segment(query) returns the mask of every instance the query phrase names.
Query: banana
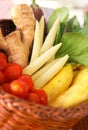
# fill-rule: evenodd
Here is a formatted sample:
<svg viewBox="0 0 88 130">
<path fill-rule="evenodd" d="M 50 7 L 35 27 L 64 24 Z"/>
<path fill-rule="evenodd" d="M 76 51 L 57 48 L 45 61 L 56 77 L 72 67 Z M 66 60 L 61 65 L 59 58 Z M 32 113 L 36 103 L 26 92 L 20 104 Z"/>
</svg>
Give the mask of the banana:
<svg viewBox="0 0 88 130">
<path fill-rule="evenodd" d="M 84 68 L 85 68 L 85 66 L 81 64 L 75 64 L 77 65 L 73 65 L 73 71 L 74 79 L 76 75 Z"/>
<path fill-rule="evenodd" d="M 48 102 L 49 104 L 58 96 L 56 95 L 61 95 L 65 90 L 66 92 L 66 90 L 70 85 L 72 81 L 73 77 L 73 73 L 72 66 L 71 64 L 68 64 L 62 68 L 61 71 L 57 72 L 59 73 L 55 75 L 54 78 L 53 78 L 43 87 L 43 91 L 44 89 L 48 97 Z"/>
<path fill-rule="evenodd" d="M 84 102 L 88 101 L 88 68 L 86 67 L 80 71 L 74 79 L 72 84 L 70 88 L 63 93 L 62 95 L 57 97 L 56 100 L 55 100 L 49 105 L 56 107 L 61 107 L 65 108 L 72 107 L 76 106 Z"/>
</svg>

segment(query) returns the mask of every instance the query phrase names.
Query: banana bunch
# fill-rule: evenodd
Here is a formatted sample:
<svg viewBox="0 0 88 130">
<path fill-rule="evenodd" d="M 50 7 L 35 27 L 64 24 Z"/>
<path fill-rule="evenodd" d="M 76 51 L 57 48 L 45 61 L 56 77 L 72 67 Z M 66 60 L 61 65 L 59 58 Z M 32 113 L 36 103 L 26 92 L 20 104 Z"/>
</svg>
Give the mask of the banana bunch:
<svg viewBox="0 0 88 130">
<path fill-rule="evenodd" d="M 62 67 L 64 68 L 60 71 L 58 75 L 56 75 L 57 79 L 55 79 L 48 83 L 44 88 L 44 89 L 46 92 L 48 96 L 49 100 L 49 105 L 52 106 L 57 107 L 61 107 L 65 108 L 72 107 L 76 106 L 84 102 L 88 101 L 88 68 L 86 67 L 85 67 L 80 70 L 79 71 L 72 80 L 73 75 L 71 71 L 72 71 L 70 65 L 66 65 L 68 66 Z M 49 87 L 53 85 L 51 83 L 55 84 L 52 86 L 51 91 Z M 57 80 L 58 82 L 59 83 L 52 82 L 54 81 Z M 63 79 L 62 76 L 60 79 L 60 75 L 63 75 Z M 55 91 L 56 85 L 58 89 L 56 90 Z M 55 100 L 52 100 L 52 98 L 53 96 L 54 97 L 53 99 Z M 69 68 L 70 70 L 68 71 L 67 69 Z M 56 94 L 58 96 L 55 96 L 55 92 Z"/>
</svg>

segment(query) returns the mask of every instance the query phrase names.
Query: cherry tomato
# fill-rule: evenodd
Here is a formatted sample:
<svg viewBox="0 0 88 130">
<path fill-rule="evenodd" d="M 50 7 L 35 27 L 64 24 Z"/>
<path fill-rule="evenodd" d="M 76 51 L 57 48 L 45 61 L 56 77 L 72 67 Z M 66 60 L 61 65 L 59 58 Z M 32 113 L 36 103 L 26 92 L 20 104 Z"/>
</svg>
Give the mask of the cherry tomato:
<svg viewBox="0 0 88 130">
<path fill-rule="evenodd" d="M 18 80 L 15 80 L 11 82 L 10 87 L 10 91 L 12 94 L 17 96 L 20 97 L 24 98 L 28 96 L 28 88 L 26 84 L 22 81 Z"/>
<path fill-rule="evenodd" d="M 43 105 L 47 105 L 48 103 L 48 99 L 47 95 L 43 89 L 34 89 L 33 92 L 37 94 L 40 98 L 40 103 Z"/>
<path fill-rule="evenodd" d="M 11 62 L 9 62 L 8 65 L 8 67 L 14 65 L 18 65 L 18 64 Z"/>
<path fill-rule="evenodd" d="M 0 58 L 4 59 L 6 62 L 8 58 L 7 57 L 5 53 L 4 52 L 0 52 Z"/>
<path fill-rule="evenodd" d="M 40 104 L 40 100 L 39 96 L 35 93 L 31 93 L 33 92 L 29 93 L 27 99 L 28 101 Z"/>
<path fill-rule="evenodd" d="M 4 72 L 6 69 L 8 64 L 7 64 L 6 60 L 5 60 L 1 58 L 0 59 L 0 71 Z"/>
<path fill-rule="evenodd" d="M 5 79 L 4 75 L 0 70 L 0 84 L 4 83 Z"/>
<path fill-rule="evenodd" d="M 3 83 L 2 85 L 2 89 L 7 92 L 10 93 L 10 83 Z"/>
<path fill-rule="evenodd" d="M 24 82 L 28 85 L 29 89 L 29 93 L 30 92 L 33 90 L 34 84 L 33 80 L 32 80 L 31 76 L 30 76 L 26 74 L 23 74 L 19 77 L 19 81 L 20 80 Z"/>
<path fill-rule="evenodd" d="M 8 62 L 8 66 L 17 65 L 17 64 L 12 62 Z"/>
<path fill-rule="evenodd" d="M 5 77 L 5 80 L 8 82 L 10 82 L 17 79 L 21 76 L 22 72 L 22 67 L 19 65 L 12 65 L 8 66 L 4 73 Z"/>
</svg>

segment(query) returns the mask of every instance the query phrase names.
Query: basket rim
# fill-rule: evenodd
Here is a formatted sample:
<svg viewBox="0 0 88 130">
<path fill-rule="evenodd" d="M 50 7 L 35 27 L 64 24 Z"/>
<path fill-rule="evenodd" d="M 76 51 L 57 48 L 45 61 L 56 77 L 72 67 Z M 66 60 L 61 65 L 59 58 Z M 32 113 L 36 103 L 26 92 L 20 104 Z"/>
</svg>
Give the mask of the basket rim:
<svg viewBox="0 0 88 130">
<path fill-rule="evenodd" d="M 6 92 L 4 90 L 0 89 L 0 95 L 1 93 L 0 97 L 0 101 L 1 99 L 0 104 L 4 107 L 9 110 L 12 111 L 12 108 L 9 108 L 9 105 L 7 108 L 6 103 L 8 98 L 9 104 L 13 104 L 13 106 L 16 108 L 13 110 L 18 110 L 18 107 L 17 107 L 20 102 L 20 105 L 22 105 L 23 109 L 26 109 L 25 105 L 30 109 L 29 106 L 31 106 L 31 108 L 35 108 L 35 105 L 40 111 L 40 109 L 46 111 L 48 111 L 52 109 L 52 112 L 54 112 L 58 113 L 58 116 L 60 113 L 60 115 L 64 112 L 65 119 L 67 119 L 67 120 L 72 118 L 72 114 L 73 115 L 79 111 L 81 112 L 81 116 L 80 113 L 76 114 L 74 117 L 75 120 L 79 115 L 79 119 L 81 119 L 88 115 L 88 101 L 81 104 L 77 106 L 70 108 L 52 107 L 54 106 L 45 106 L 41 104 L 37 104 L 32 102 L 27 101 L 24 99 L 22 99 Z M 35 110 L 33 109 L 31 109 L 31 111 L 35 113 Z M 48 113 L 49 117 L 48 118 L 52 118 L 50 116 L 54 116 L 53 115 L 49 115 Z M 67 116 L 66 113 L 71 113 L 71 115 L 68 114 Z M 36 110 L 36 115 L 38 114 Z M 59 118 L 57 115 L 57 120 Z M 14 106 L 14 104 L 17 104 L 17 105 Z"/>
</svg>

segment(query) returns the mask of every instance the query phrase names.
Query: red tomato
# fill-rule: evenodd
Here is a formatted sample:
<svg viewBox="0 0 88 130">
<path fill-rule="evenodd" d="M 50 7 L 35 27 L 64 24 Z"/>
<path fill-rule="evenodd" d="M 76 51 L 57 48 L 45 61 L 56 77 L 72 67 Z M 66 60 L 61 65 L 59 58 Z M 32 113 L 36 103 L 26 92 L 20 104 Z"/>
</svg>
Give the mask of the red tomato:
<svg viewBox="0 0 88 130">
<path fill-rule="evenodd" d="M 19 65 L 12 65 L 8 66 L 4 73 L 5 77 L 5 80 L 8 82 L 10 82 L 17 79 L 21 76 L 22 72 L 22 67 Z"/>
<path fill-rule="evenodd" d="M 34 89 L 33 92 L 37 94 L 40 98 L 40 103 L 43 105 L 48 105 L 48 99 L 47 95 L 43 89 Z"/>
<path fill-rule="evenodd" d="M 39 96 L 35 93 L 31 93 L 33 92 L 29 93 L 27 99 L 28 101 L 40 104 L 40 100 Z"/>
<path fill-rule="evenodd" d="M 31 76 L 30 76 L 26 74 L 23 74 L 19 77 L 19 81 L 20 80 L 24 82 L 28 85 L 29 89 L 29 93 L 30 92 L 33 90 L 34 84 L 33 80 L 32 80 Z"/>
<path fill-rule="evenodd" d="M 2 86 L 3 90 L 9 93 L 10 93 L 10 83 L 3 83 Z"/>
<path fill-rule="evenodd" d="M 1 58 L 0 59 L 0 71 L 4 72 L 6 69 L 8 64 L 7 64 L 6 60 L 5 60 Z"/>
<path fill-rule="evenodd" d="M 4 75 L 0 70 L 0 84 L 4 83 L 5 79 Z"/>
<path fill-rule="evenodd" d="M 11 82 L 10 86 L 10 90 L 12 94 L 17 96 L 20 97 L 24 98 L 28 96 L 28 88 L 26 84 L 22 81 L 18 80 L 15 80 Z"/>
<path fill-rule="evenodd" d="M 0 52 L 0 58 L 4 59 L 6 62 L 8 58 L 7 57 L 5 53 L 4 52 Z"/>
<path fill-rule="evenodd" d="M 8 67 L 14 65 L 18 65 L 18 64 L 11 62 L 9 62 L 8 65 Z"/>
</svg>

